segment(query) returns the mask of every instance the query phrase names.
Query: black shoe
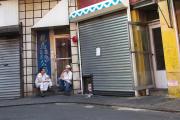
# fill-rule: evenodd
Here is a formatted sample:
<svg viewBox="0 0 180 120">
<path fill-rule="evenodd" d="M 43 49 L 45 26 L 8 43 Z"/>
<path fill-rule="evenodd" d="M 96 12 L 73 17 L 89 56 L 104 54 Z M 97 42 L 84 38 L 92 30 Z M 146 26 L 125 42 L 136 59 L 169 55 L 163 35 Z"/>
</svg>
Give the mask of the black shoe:
<svg viewBox="0 0 180 120">
<path fill-rule="evenodd" d="M 41 97 L 45 97 L 45 93 L 44 92 L 40 94 Z"/>
<path fill-rule="evenodd" d="M 63 92 L 65 90 L 59 89 L 58 88 L 58 92 Z"/>
</svg>

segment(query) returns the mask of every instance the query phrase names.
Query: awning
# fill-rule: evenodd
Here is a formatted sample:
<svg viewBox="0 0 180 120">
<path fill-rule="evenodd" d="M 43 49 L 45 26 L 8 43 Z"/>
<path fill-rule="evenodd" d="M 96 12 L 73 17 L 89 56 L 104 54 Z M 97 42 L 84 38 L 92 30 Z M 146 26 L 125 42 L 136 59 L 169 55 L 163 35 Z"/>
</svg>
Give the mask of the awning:
<svg viewBox="0 0 180 120">
<path fill-rule="evenodd" d="M 142 8 L 146 8 L 148 6 L 156 4 L 156 1 L 154 0 L 142 0 L 137 2 L 136 2 L 132 4 L 132 8 L 135 9 Z"/>
<path fill-rule="evenodd" d="M 33 26 L 33 28 L 37 28 L 48 27 L 60 26 L 69 25 L 68 7 L 68 0 L 60 0 L 62 1 L 58 1 L 60 2 L 51 10 L 41 19 Z"/>
<path fill-rule="evenodd" d="M 21 33 L 21 26 L 19 25 L 13 25 L 9 26 L 6 26 L 0 27 L 0 37 L 5 36 L 18 35 L 22 34 Z"/>
<path fill-rule="evenodd" d="M 70 16 L 70 21 L 73 22 L 77 22 L 85 20 L 99 16 L 109 13 L 113 12 L 127 8 L 128 8 L 128 3 L 127 1 L 129 0 L 105 0 L 105 1 L 89 6 L 78 10 L 71 13 Z"/>
</svg>

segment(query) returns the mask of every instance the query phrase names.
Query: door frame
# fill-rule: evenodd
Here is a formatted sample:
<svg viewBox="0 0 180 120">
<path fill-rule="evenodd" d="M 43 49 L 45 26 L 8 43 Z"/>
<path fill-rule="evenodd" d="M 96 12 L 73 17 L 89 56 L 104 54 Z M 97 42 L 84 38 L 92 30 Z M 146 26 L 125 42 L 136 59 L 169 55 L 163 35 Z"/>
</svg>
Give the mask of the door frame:
<svg viewBox="0 0 180 120">
<path fill-rule="evenodd" d="M 149 59 L 152 59 L 152 63 L 153 67 L 152 65 L 153 72 L 152 76 L 153 75 L 152 77 L 154 77 L 154 81 L 153 81 L 156 89 L 157 87 L 156 80 L 158 79 L 157 75 L 158 77 L 157 68 L 156 59 L 155 52 L 155 48 L 154 43 L 152 30 L 155 28 L 161 28 L 160 21 L 155 21 L 157 22 L 150 23 L 148 24 L 149 34 L 150 44 L 150 48 L 152 55 L 153 56 Z"/>
<path fill-rule="evenodd" d="M 69 39 L 70 38 L 70 34 L 66 34 L 54 35 L 54 31 L 52 30 L 50 34 L 52 35 L 50 35 L 51 37 L 51 44 L 50 42 L 51 46 L 51 60 L 52 58 L 51 62 L 52 61 L 51 65 L 52 67 L 51 68 L 53 72 L 51 74 L 53 80 L 54 80 L 56 87 L 58 85 L 57 80 L 58 82 L 57 75 L 57 65 L 56 50 L 56 39 L 61 38 L 65 38 Z"/>
</svg>

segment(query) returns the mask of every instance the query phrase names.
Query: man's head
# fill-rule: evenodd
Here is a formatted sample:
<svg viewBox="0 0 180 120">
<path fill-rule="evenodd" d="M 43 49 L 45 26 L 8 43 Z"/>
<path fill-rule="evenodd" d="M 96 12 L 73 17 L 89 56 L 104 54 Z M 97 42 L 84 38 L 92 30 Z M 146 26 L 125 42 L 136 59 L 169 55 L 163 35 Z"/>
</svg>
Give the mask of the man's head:
<svg viewBox="0 0 180 120">
<path fill-rule="evenodd" d="M 68 71 L 70 71 L 71 67 L 70 65 L 66 65 L 65 69 Z"/>
<path fill-rule="evenodd" d="M 42 74 L 45 74 L 46 73 L 45 68 L 40 68 L 39 72 Z"/>
</svg>

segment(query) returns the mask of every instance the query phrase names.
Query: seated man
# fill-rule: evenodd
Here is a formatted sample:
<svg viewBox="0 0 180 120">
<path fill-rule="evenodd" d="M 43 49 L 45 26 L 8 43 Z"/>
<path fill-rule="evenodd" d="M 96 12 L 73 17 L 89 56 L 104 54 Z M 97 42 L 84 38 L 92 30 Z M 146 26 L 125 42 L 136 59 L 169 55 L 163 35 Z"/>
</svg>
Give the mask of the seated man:
<svg viewBox="0 0 180 120">
<path fill-rule="evenodd" d="M 70 65 L 66 65 L 66 67 L 64 71 L 62 72 L 60 77 L 59 82 L 60 91 L 64 91 L 66 95 L 70 95 L 72 84 L 72 73 L 70 69 L 71 69 L 71 66 Z"/>
<path fill-rule="evenodd" d="M 40 88 L 41 96 L 44 97 L 45 96 L 44 91 L 45 93 L 48 89 L 48 87 L 51 88 L 52 86 L 52 82 L 50 78 L 46 73 L 44 68 L 42 68 L 40 69 L 35 81 L 36 88 Z"/>
</svg>

